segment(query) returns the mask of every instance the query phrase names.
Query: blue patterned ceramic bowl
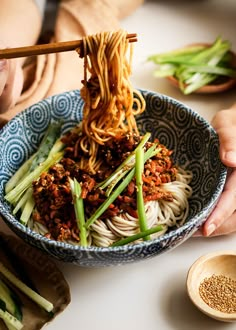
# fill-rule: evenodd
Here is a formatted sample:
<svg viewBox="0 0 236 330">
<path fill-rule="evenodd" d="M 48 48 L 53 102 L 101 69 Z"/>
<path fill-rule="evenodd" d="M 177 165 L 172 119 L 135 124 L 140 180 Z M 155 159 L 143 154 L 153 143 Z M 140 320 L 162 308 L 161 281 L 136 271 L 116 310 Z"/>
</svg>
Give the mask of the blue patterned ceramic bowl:
<svg viewBox="0 0 236 330">
<path fill-rule="evenodd" d="M 225 182 L 226 170 L 219 160 L 218 151 L 218 138 L 212 127 L 199 115 L 186 106 L 171 98 L 151 91 L 142 91 L 146 100 L 147 110 L 137 119 L 140 131 L 151 131 L 153 137 L 158 137 L 162 143 L 174 151 L 174 158 L 177 164 L 193 172 L 193 179 L 191 184 L 193 189 L 193 195 L 190 201 L 190 211 L 187 221 L 182 227 L 173 230 L 154 240 L 142 242 L 138 244 L 109 248 L 98 248 L 94 247 L 86 248 L 71 245 L 47 239 L 25 227 L 11 214 L 11 210 L 8 204 L 4 199 L 4 187 L 6 182 L 17 169 L 35 150 L 49 123 L 60 118 L 64 120 L 64 132 L 81 120 L 83 103 L 79 91 L 72 91 L 48 98 L 32 106 L 11 120 L 0 132 L 0 214 L 7 225 L 20 237 L 28 243 L 39 248 L 57 259 L 83 266 L 100 266 L 117 265 L 134 262 L 155 256 L 176 247 L 190 237 L 203 223 L 216 204 Z"/>
</svg>

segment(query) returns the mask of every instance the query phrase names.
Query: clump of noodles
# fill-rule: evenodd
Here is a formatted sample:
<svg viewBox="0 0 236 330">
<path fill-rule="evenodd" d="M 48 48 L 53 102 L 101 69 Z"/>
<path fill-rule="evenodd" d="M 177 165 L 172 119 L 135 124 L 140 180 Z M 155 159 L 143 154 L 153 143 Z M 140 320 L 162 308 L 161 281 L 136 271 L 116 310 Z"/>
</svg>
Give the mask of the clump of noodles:
<svg viewBox="0 0 236 330">
<path fill-rule="evenodd" d="M 83 110 L 82 132 L 81 137 L 77 143 L 78 149 L 78 155 L 83 150 L 83 155 L 80 159 L 80 169 L 89 169 L 91 173 L 96 173 L 102 162 L 98 155 L 98 148 L 112 138 L 124 134 L 139 134 L 134 116 L 141 113 L 145 110 L 145 101 L 140 92 L 133 89 L 129 79 L 131 73 L 132 51 L 132 47 L 127 38 L 127 34 L 123 29 L 116 32 L 104 32 L 94 35 L 90 35 L 83 38 L 84 74 L 83 86 L 81 90 L 81 95 L 85 102 Z"/>
<path fill-rule="evenodd" d="M 192 179 L 192 173 L 189 171 L 185 171 L 180 168 L 175 181 L 162 184 L 160 187 L 165 191 L 171 192 L 173 196 L 173 201 L 159 200 L 147 202 L 145 205 L 145 209 L 147 216 L 148 229 L 149 228 L 159 225 L 163 225 L 163 229 L 155 234 L 151 235 L 152 239 L 162 235 L 171 227 L 179 227 L 186 221 L 189 210 L 189 204 L 188 200 L 192 194 L 192 189 L 189 184 Z M 140 230 L 138 218 L 133 217 L 127 213 L 122 213 L 124 214 L 108 219 L 102 220 L 98 220 L 92 225 L 92 229 L 90 233 L 90 241 L 92 241 L 94 245 L 106 247 L 117 241 L 119 239 L 137 234 Z"/>
</svg>

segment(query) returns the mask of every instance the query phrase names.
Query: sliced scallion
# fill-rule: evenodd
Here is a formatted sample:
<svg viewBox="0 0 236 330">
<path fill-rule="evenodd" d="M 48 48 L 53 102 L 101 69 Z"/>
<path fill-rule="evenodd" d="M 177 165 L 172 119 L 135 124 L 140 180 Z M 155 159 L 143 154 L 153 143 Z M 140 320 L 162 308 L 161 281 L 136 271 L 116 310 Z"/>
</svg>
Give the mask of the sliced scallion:
<svg viewBox="0 0 236 330">
<path fill-rule="evenodd" d="M 146 230 L 147 231 L 140 232 L 131 236 L 128 237 L 120 240 L 116 242 L 111 245 L 112 247 L 121 246 L 128 244 L 137 240 L 148 236 L 158 232 L 164 229 L 163 228 L 161 225 L 159 225 L 154 227 L 153 227 Z"/>
<path fill-rule="evenodd" d="M 142 232 L 147 230 L 148 229 L 146 212 L 145 211 L 145 206 L 143 196 L 143 179 L 142 179 L 144 168 L 144 152 L 143 148 L 137 148 L 135 156 L 136 160 L 135 169 L 136 184 L 137 196 L 137 207 L 138 215 L 140 230 Z M 150 237 L 148 236 L 144 236 L 145 241 L 150 239 Z"/>
<path fill-rule="evenodd" d="M 172 51 L 149 56 L 148 60 L 153 62 L 157 65 L 157 69 L 155 69 L 154 74 L 157 77 L 165 77 L 172 76 L 176 78 L 182 91 L 185 95 L 189 94 L 204 86 L 212 83 L 220 76 L 236 78 L 236 68 L 232 66 L 232 53 L 230 52 L 231 46 L 230 42 L 219 37 L 218 36 L 212 45 L 207 45 L 193 46 L 182 48 Z"/>
<path fill-rule="evenodd" d="M 84 207 L 83 200 L 81 197 L 81 187 L 78 181 L 74 178 L 74 180 L 70 179 L 69 180 L 72 193 L 76 218 L 77 226 L 79 230 L 80 240 L 80 245 L 83 246 L 87 246 L 87 234 L 85 226 L 85 220 Z"/>
</svg>

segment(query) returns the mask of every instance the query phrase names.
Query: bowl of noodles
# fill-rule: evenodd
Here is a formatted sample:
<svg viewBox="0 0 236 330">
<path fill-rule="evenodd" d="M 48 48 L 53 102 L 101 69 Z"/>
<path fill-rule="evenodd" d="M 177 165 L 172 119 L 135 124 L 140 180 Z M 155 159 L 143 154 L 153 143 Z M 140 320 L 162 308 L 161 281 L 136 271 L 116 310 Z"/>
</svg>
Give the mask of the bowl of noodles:
<svg viewBox="0 0 236 330">
<path fill-rule="evenodd" d="M 176 247 L 190 237 L 204 222 L 214 208 L 221 193 L 226 179 L 226 169 L 220 161 L 218 152 L 219 142 L 215 131 L 207 121 L 187 106 L 172 98 L 156 92 L 133 88 L 129 81 L 130 65 L 125 56 L 128 46 L 125 34 L 119 31 L 115 39 L 113 34 L 103 34 L 102 38 L 109 47 L 109 37 L 118 49 L 115 53 L 110 46 L 105 55 L 98 59 L 95 45 L 99 46 L 101 42 L 101 34 L 84 39 L 83 55 L 86 59 L 84 67 L 88 69 L 89 77 L 85 75 L 82 89 L 68 92 L 53 96 L 29 107 L 6 124 L 0 132 L 0 212 L 2 220 L 23 240 L 59 260 L 82 266 L 91 267 L 117 265 L 135 262 L 156 256 Z"/>
</svg>

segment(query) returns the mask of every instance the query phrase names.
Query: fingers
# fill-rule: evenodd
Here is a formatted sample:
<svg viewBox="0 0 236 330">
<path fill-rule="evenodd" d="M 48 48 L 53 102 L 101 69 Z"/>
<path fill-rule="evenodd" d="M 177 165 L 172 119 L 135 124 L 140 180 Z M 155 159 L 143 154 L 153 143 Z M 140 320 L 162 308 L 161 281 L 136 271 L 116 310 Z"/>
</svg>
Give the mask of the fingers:
<svg viewBox="0 0 236 330">
<path fill-rule="evenodd" d="M 207 237 L 212 237 L 226 235 L 233 233 L 236 231 L 236 212 L 234 212 L 229 218 L 209 236 Z M 203 237 L 203 233 L 201 229 L 199 229 L 194 233 L 193 237 Z"/>
<path fill-rule="evenodd" d="M 209 236 L 214 233 L 224 224 L 227 228 L 228 224 L 227 223 L 234 213 L 234 212 L 236 208 L 236 168 L 230 175 L 225 185 L 224 190 L 215 208 L 210 216 L 205 223 L 202 228 L 202 232 L 204 236 Z M 236 232 L 236 225 L 234 229 Z"/>
<path fill-rule="evenodd" d="M 220 111 L 213 117 L 212 124 L 218 134 L 220 145 L 220 157 L 222 162 L 227 166 L 233 169 L 231 173 L 228 177 L 222 194 L 215 208 L 201 229 L 201 230 L 194 234 L 198 237 L 201 233 L 205 236 L 215 236 L 230 233 L 236 230 L 236 211 L 235 213 L 236 205 L 236 128 L 236 103 L 229 109 Z"/>
<path fill-rule="evenodd" d="M 234 212 L 226 221 L 211 234 L 210 237 L 218 236 L 223 235 L 227 235 L 232 233 L 236 231 L 236 212 Z"/>
<path fill-rule="evenodd" d="M 219 136 L 220 146 L 220 157 L 223 163 L 227 166 L 232 167 L 236 167 L 236 129 L 235 131 L 236 123 L 236 103 L 230 109 L 224 110 L 219 111 L 214 117 L 212 121 L 212 125 L 215 129 Z"/>
</svg>

